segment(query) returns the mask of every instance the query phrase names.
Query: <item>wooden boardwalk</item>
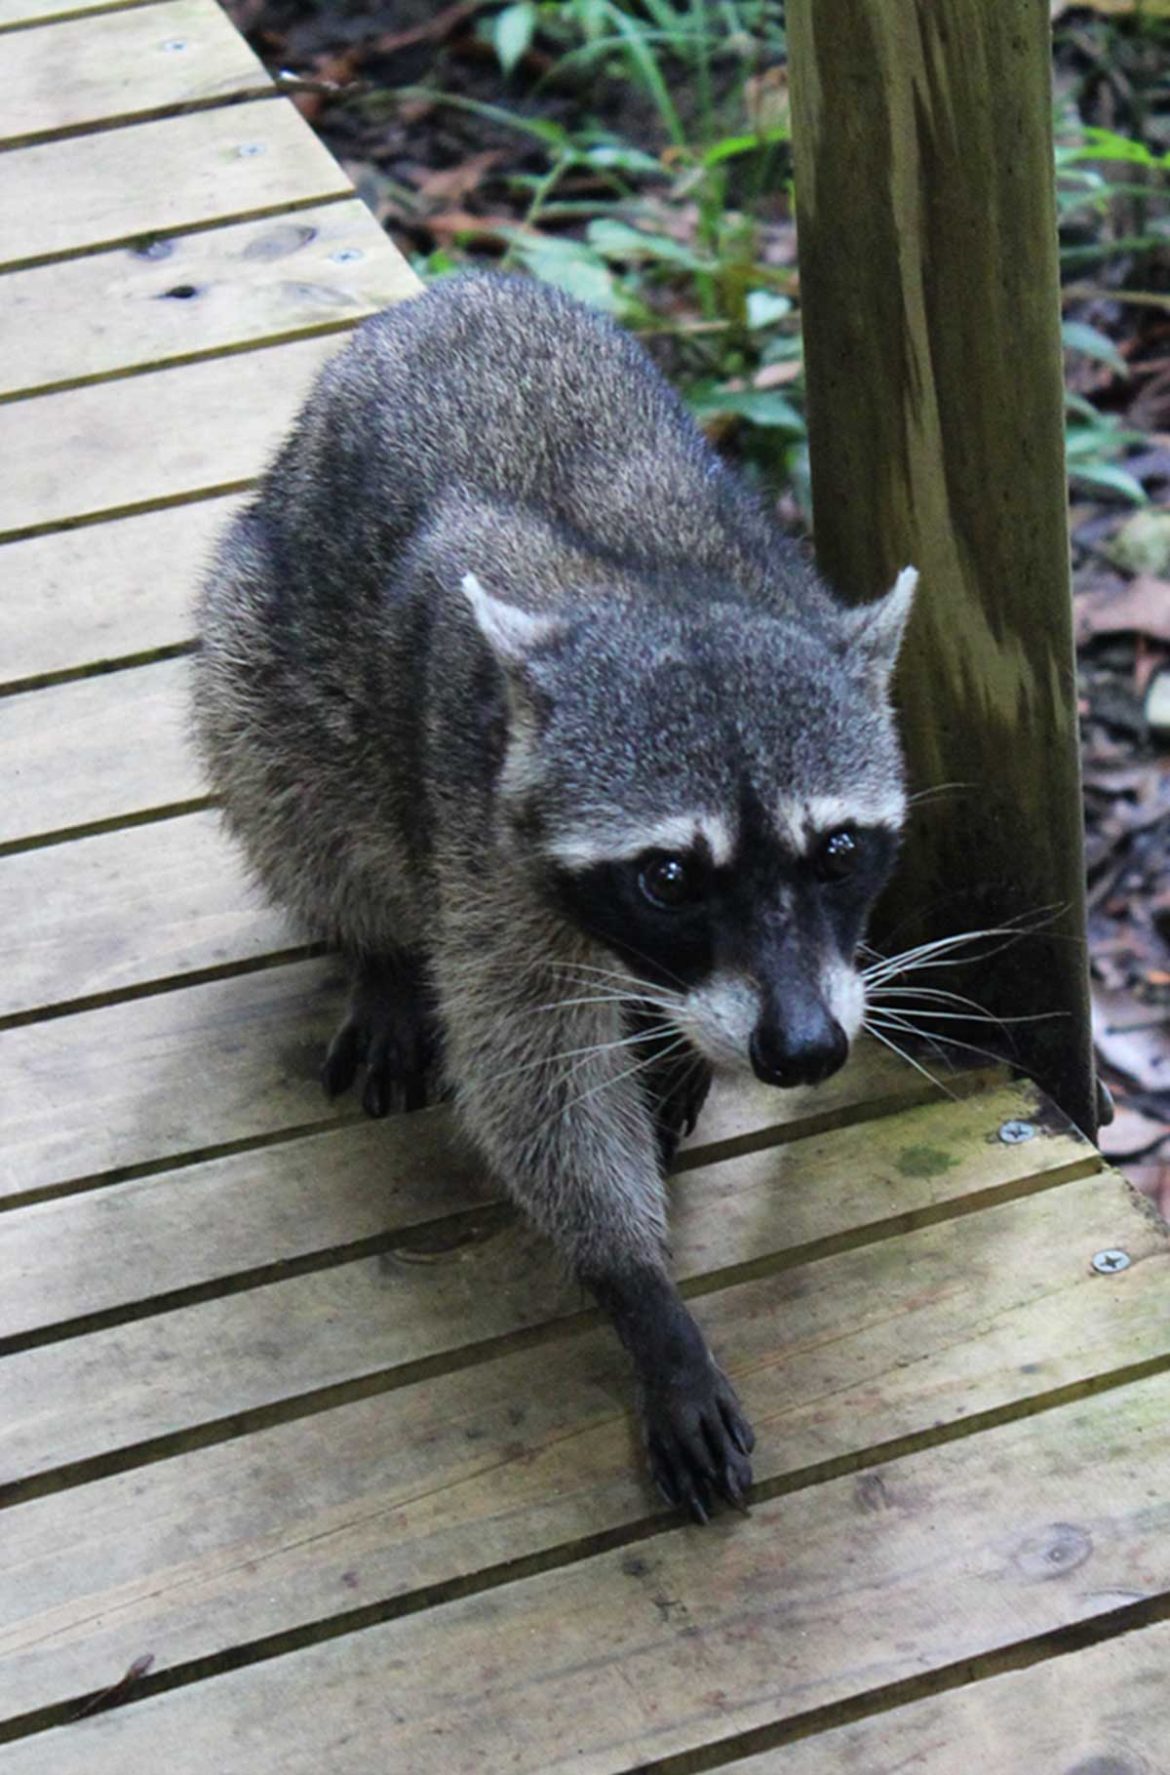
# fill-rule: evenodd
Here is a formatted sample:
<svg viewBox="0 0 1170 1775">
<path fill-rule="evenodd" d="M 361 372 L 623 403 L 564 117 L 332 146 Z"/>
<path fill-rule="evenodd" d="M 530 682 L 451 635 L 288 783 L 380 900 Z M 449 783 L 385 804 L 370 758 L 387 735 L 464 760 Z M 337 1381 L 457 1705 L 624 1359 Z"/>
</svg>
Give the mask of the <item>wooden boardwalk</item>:
<svg viewBox="0 0 1170 1775">
<path fill-rule="evenodd" d="M 677 1267 L 759 1430 L 753 1513 L 682 1527 L 649 1496 L 634 1449 L 628 1376 L 616 1342 L 455 1146 L 441 1112 L 374 1125 L 319 1095 L 316 1066 L 341 1000 L 335 967 L 294 947 L 279 919 L 251 903 L 186 747 L 184 704 L 193 577 L 215 531 L 262 465 L 318 365 L 353 321 L 413 287 L 411 275 L 211 0 L 0 0 L 0 1052 L 4 1165 L 0 1194 L 0 1762 L 4 1775 L 270 1775 L 484 1775 L 732 1769 L 754 1775 L 920 1770 L 1135 1775 L 1170 1769 L 1170 1250 L 1166 1229 L 1028 1087 L 977 1074 L 949 1100 L 882 1054 L 866 1053 L 820 1092 L 716 1098 L 674 1183 Z M 1100 1274 L 1093 1256 L 1113 1249 L 1128 1267 Z"/>
</svg>

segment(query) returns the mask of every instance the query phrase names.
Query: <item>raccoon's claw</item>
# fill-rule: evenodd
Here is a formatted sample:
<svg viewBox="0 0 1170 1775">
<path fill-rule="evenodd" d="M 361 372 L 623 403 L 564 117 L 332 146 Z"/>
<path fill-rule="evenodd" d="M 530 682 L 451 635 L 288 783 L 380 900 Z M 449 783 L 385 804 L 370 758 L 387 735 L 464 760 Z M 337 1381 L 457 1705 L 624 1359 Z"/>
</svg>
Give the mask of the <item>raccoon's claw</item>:
<svg viewBox="0 0 1170 1775">
<path fill-rule="evenodd" d="M 428 1078 L 434 1066 L 438 1046 L 436 1029 L 424 999 L 421 972 L 416 963 L 405 961 L 365 963 L 355 984 L 350 1013 L 331 1043 L 322 1070 L 323 1086 L 331 1098 L 349 1089 L 363 1063 L 366 1071 L 361 1103 L 367 1114 L 379 1119 L 398 1109 L 410 1111 L 425 1107 L 428 1100 Z"/>
<path fill-rule="evenodd" d="M 685 1508 L 697 1523 L 708 1522 L 716 1495 L 744 1513 L 752 1477 L 749 1455 L 755 1438 L 729 1382 L 713 1362 L 706 1370 L 646 1391 L 641 1406 L 651 1474 L 662 1496 L 672 1506 Z"/>
<path fill-rule="evenodd" d="M 659 1155 L 664 1170 L 672 1163 L 681 1139 L 693 1133 L 710 1088 L 712 1077 L 710 1066 L 693 1059 L 671 1082 L 658 1099 L 656 1106 L 656 1121 Z"/>
</svg>

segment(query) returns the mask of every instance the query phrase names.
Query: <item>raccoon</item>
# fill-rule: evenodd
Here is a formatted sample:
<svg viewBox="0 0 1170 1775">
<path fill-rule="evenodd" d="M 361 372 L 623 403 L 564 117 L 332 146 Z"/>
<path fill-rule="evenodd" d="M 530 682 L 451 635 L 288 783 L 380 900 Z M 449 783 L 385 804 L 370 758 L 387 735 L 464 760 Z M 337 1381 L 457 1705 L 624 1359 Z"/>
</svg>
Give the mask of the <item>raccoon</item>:
<svg viewBox="0 0 1170 1775">
<path fill-rule="evenodd" d="M 749 1073 L 779 1088 L 819 1083 L 843 1064 L 865 1009 L 855 958 L 870 908 L 894 863 L 907 802 L 888 686 L 917 578 L 909 568 L 876 604 L 848 609 L 830 593 L 749 488 L 716 456 L 640 346 L 611 323 L 563 294 L 519 278 L 453 277 L 365 323 L 322 373 L 254 499 L 229 527 L 201 591 L 194 697 L 197 732 L 214 792 L 263 889 L 353 963 L 352 1004 L 323 1062 L 326 1089 L 337 1094 L 362 1075 L 366 1110 L 416 1109 L 443 1089 L 493 1172 L 601 1304 L 631 1356 L 650 1471 L 665 1499 L 704 1522 L 719 1497 L 741 1506 L 751 1481 L 752 1429 L 668 1272 L 664 1171 L 700 1109 L 714 1069 Z"/>
</svg>

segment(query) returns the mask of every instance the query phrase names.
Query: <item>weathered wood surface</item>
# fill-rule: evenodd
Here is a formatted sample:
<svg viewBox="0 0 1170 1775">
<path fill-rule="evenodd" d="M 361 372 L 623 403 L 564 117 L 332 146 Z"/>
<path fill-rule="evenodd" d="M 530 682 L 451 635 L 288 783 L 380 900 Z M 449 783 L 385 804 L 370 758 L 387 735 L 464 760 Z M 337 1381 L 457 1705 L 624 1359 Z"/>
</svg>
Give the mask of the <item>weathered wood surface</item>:
<svg viewBox="0 0 1170 1775">
<path fill-rule="evenodd" d="M 0 0 L 0 31 L 4 32 L 29 26 L 81 15 L 128 9 L 132 6 L 157 4 L 159 0 Z"/>
<path fill-rule="evenodd" d="M 371 1744 L 393 1745 L 398 1765 L 420 1775 L 577 1771 L 608 1775 L 810 1711 L 1109 1611 L 1122 1598 L 1170 1588 L 1170 1499 L 1150 1491 L 1151 1466 L 1128 1458 L 1127 1442 L 1140 1438 L 1150 1462 L 1170 1463 L 1170 1377 L 1164 1375 L 1076 1403 L 756 1505 L 750 1520 L 722 1520 L 706 1532 L 675 1531 L 264 1662 L 34 1738 L 5 1753 L 13 1775 L 119 1772 L 155 1759 L 174 1771 L 317 1771 L 367 1775 Z M 849 1574 L 843 1588 L 826 1575 Z"/>
<path fill-rule="evenodd" d="M 0 1202 L 10 1202 L 146 1166 L 164 1168 L 171 1157 L 190 1158 L 227 1145 L 310 1129 L 361 1113 L 351 1095 L 329 1104 L 319 1086 L 320 1061 L 344 1010 L 344 976 L 338 961 L 297 962 L 0 1031 L 0 1060 L 6 1087 L 0 1115 L 0 1138 L 7 1153 Z M 810 1128 L 840 1119 L 852 1106 L 871 1114 L 886 1100 L 920 1100 L 925 1082 L 885 1056 L 862 1056 L 820 1090 L 775 1094 L 764 1087 L 735 1106 L 709 1105 L 703 1124 L 707 1140 L 749 1143 L 773 1124 Z"/>
<path fill-rule="evenodd" d="M 1083 844 L 1069 582 L 1047 0 L 861 0 L 845 9 L 794 0 L 788 10 L 812 472 L 818 556 L 827 575 L 854 599 L 875 596 L 912 560 L 923 578 L 898 687 L 915 786 L 957 785 L 917 814 L 891 913 L 902 941 L 1047 917 L 1044 931 L 979 968 L 973 996 L 1000 1016 L 1053 1014 L 1014 1030 L 1015 1051 L 1089 1134 L 1095 1129 L 1085 938 Z"/>
<path fill-rule="evenodd" d="M 11 845 L 69 829 L 129 818 L 152 810 L 207 800 L 207 791 L 189 739 L 189 660 L 182 658 L 144 665 L 127 672 L 89 677 L 0 699 L 0 770 L 6 789 L 0 808 L 0 843 Z"/>
<path fill-rule="evenodd" d="M 6 686 L 107 665 L 190 643 L 193 639 L 193 595 L 198 574 L 216 538 L 242 500 L 236 496 L 167 507 L 121 520 L 0 544 L 0 683 Z M 0 304 L 5 281 L 0 277 Z"/>
<path fill-rule="evenodd" d="M 0 34 L 0 88 L 5 96 L 0 116 L 0 143 L 8 145 L 77 130 L 85 125 L 122 123 L 133 118 L 215 102 L 230 95 L 256 93 L 272 86 L 265 70 L 214 0 L 160 0 L 160 4 L 59 23 L 52 28 Z"/>
<path fill-rule="evenodd" d="M 266 909 L 247 881 L 236 849 L 221 830 L 218 815 L 211 810 L 119 829 L 74 842 L 65 867 L 58 845 L 42 846 L 12 855 L 0 873 L 0 1022 L 41 1009 L 137 989 L 295 949 L 304 942 L 280 914 Z"/>
<path fill-rule="evenodd" d="M 0 187 L 0 269 L 95 248 L 146 241 L 161 234 L 293 208 L 353 193 L 348 180 L 287 101 L 259 100 L 7 152 Z M 139 177 L 144 166 L 151 168 L 148 182 Z"/>
<path fill-rule="evenodd" d="M 164 239 L 145 252 L 130 246 L 12 274 L 0 281 L 0 328 L 11 347 L 0 362 L 0 396 L 28 395 L 65 383 L 80 382 L 347 326 L 415 289 L 415 275 L 400 261 L 384 256 L 384 235 L 364 205 L 353 200 Z"/>
<path fill-rule="evenodd" d="M 588 1538 L 657 1513 L 635 1460 L 623 1357 L 602 1329 L 570 1334 L 141 1468 L 88 1484 L 84 1520 L 61 1494 L 16 1507 L 20 1561 L 0 1582 L 0 1678 L 16 1712 L 97 1689 L 148 1643 L 172 1666 L 361 1606 L 506 1568 L 506 1562 Z M 1093 1376 L 1102 1337 L 1133 1365 L 1162 1351 L 1159 1298 L 1170 1262 L 1166 1233 L 1138 1227 L 1134 1267 L 1123 1280 L 1091 1277 L 1082 1241 L 1129 1232 L 1133 1213 L 1119 1185 L 1091 1178 L 912 1234 L 903 1246 L 878 1243 L 704 1295 L 697 1310 L 743 1393 L 760 1435 L 756 1466 L 760 1484 L 810 1485 L 866 1451 L 932 1438 L 964 1417 L 1026 1409 Z M 172 1525 L 190 1514 L 205 1524 L 198 1549 L 176 1542 Z M 916 1287 L 891 1294 L 891 1267 L 909 1261 Z M 988 1336 L 973 1351 L 962 1334 L 976 1313 Z M 1035 1360 L 1020 1365 L 1021 1339 Z"/>
<path fill-rule="evenodd" d="M 343 336 L 332 335 L 172 368 L 0 405 L 0 453 L 8 466 L 0 490 L 0 536 L 19 534 L 217 492 L 238 490 L 262 472 L 282 431 L 287 429 L 320 366 L 343 344 Z"/>
<path fill-rule="evenodd" d="M 426 1116 L 384 1154 L 387 1182 L 379 1191 L 377 1148 L 365 1145 L 366 1166 L 338 1176 L 319 1146 L 336 1193 L 321 1196 L 305 1227 L 288 1228 L 280 1211 L 271 1214 L 269 1264 L 339 1244 L 338 1260 L 306 1274 L 257 1286 L 9 1356 L 5 1372 L 9 1422 L 0 1425 L 0 1466 L 10 1484 L 83 1458 L 448 1353 L 472 1342 L 502 1338 L 584 1308 L 586 1300 L 524 1224 L 474 1212 L 438 1240 L 451 1261 L 419 1264 L 390 1213 L 390 1172 L 396 1168 L 408 1225 L 424 1213 L 429 1188 L 436 1218 L 467 1212 L 481 1168 L 451 1147 L 441 1116 Z M 992 1195 L 1097 1164 L 1094 1154 L 1069 1137 L 1050 1136 L 1005 1164 L 988 1144 L 1003 1118 L 1004 1098 L 972 1101 L 857 1127 L 683 1173 L 672 1187 L 672 1232 L 676 1273 L 691 1280 L 755 1264 L 791 1262 L 791 1254 L 855 1237 L 886 1237 L 988 1189 Z M 190 1236 L 191 1250 L 127 1272 L 121 1291 L 133 1303 L 174 1288 L 176 1272 L 197 1282 L 247 1276 L 247 1244 L 233 1255 L 225 1235 L 231 1215 L 210 1237 Z M 67 1250 L 40 1250 L 39 1238 L 54 1219 L 43 1210 L 5 1241 L 27 1272 L 38 1264 L 84 1266 L 83 1248 L 72 1235 Z M 159 1237 L 142 1232 L 134 1193 L 122 1193 L 80 1219 L 128 1220 L 125 1251 L 146 1254 Z M 345 1247 L 384 1232 L 385 1250 L 348 1261 Z M 272 1153 L 229 1168 L 238 1190 L 249 1169 L 272 1171 Z M 923 1150 L 934 1154 L 932 1175 L 907 1177 Z M 866 1177 L 852 1189 L 838 1182 L 860 1169 L 864 1153 Z M 347 1205 L 353 1232 L 343 1234 Z"/>
<path fill-rule="evenodd" d="M 1170 1623 L 1162 1622 L 1141 1631 L 958 1689 L 734 1763 L 735 1775 L 969 1775 L 973 1762 L 996 1775 L 1158 1775 L 1167 1766 L 1166 1747 L 1170 1740 Z"/>
</svg>

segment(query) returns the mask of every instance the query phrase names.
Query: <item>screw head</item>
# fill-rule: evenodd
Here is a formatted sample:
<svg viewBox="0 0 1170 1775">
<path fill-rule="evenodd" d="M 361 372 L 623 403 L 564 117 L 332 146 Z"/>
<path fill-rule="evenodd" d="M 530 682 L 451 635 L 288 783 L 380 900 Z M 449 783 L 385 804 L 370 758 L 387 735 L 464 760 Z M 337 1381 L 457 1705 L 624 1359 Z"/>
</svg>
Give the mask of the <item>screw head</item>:
<svg viewBox="0 0 1170 1775">
<path fill-rule="evenodd" d="M 236 152 L 238 157 L 248 158 L 262 155 L 265 151 L 264 143 L 248 142 L 239 145 Z"/>
<path fill-rule="evenodd" d="M 1116 1274 L 1130 1267 L 1131 1260 L 1128 1254 L 1120 1249 L 1112 1248 L 1095 1253 L 1091 1261 L 1091 1266 L 1095 1272 L 1102 1274 Z"/>
<path fill-rule="evenodd" d="M 186 40 L 176 38 L 164 41 L 161 45 L 162 51 L 170 53 L 184 52 L 188 47 L 188 44 Z"/>
<path fill-rule="evenodd" d="M 1020 1144 L 1033 1139 L 1037 1131 L 1035 1125 L 1027 1121 L 1016 1119 L 1010 1119 L 1002 1124 L 998 1131 L 998 1139 L 1005 1144 Z"/>
<path fill-rule="evenodd" d="M 337 250 L 329 255 L 331 262 L 341 264 L 360 260 L 365 256 L 361 250 L 353 247 L 348 247 Z"/>
</svg>

